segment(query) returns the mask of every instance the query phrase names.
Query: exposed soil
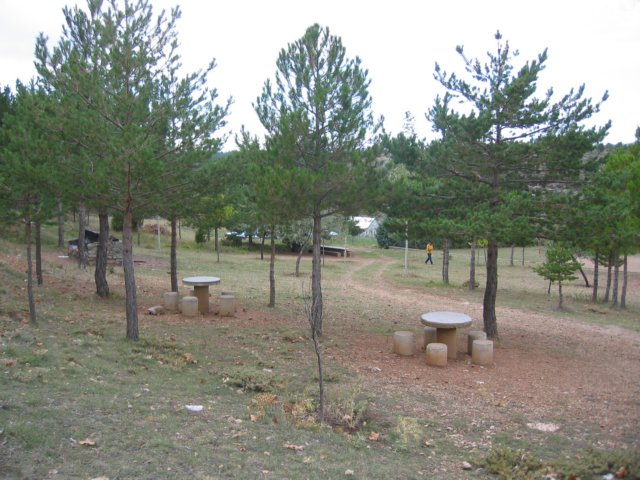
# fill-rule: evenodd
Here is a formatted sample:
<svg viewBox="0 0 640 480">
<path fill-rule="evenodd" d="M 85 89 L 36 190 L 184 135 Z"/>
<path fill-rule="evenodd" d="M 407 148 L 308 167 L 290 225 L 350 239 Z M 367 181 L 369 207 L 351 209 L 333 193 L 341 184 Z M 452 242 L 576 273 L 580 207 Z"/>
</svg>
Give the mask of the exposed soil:
<svg viewBox="0 0 640 480">
<path fill-rule="evenodd" d="M 416 354 L 412 357 L 401 357 L 391 352 L 391 336 L 370 334 L 364 329 L 326 325 L 326 335 L 341 335 L 340 347 L 328 347 L 325 354 L 328 361 L 338 362 L 360 375 L 365 391 L 396 394 L 409 391 L 412 398 L 394 405 L 398 414 L 427 418 L 463 419 L 486 432 L 485 441 L 490 444 L 492 435 L 500 431 L 518 432 L 533 429 L 558 428 L 559 434 L 591 442 L 599 438 L 594 447 L 640 446 L 640 333 L 615 326 L 599 326 L 554 316 L 551 309 L 548 314 L 538 314 L 510 308 L 497 307 L 500 338 L 495 344 L 493 367 L 472 366 L 466 351 L 466 335 L 459 335 L 459 355 L 444 368 L 426 366 L 420 348 L 422 341 L 418 336 Z M 482 306 L 427 290 L 397 287 L 384 280 L 384 264 L 376 270 L 375 277 L 364 283 L 354 273 L 380 260 L 350 258 L 353 267 L 347 277 L 338 280 L 359 296 L 386 299 L 401 312 L 419 312 L 431 310 L 452 310 L 465 312 L 475 320 L 472 329 L 482 329 Z M 260 311 L 242 310 L 232 319 L 218 319 L 240 328 L 271 327 L 294 323 L 266 309 Z M 417 317 L 409 323 L 408 315 L 398 316 L 398 330 L 421 331 Z M 140 263 L 165 268 L 163 261 L 144 257 Z M 630 271 L 640 271 L 640 258 L 634 258 L 630 264 Z M 150 321 L 146 311 L 149 305 L 141 305 L 140 321 Z M 161 291 L 160 286 L 146 283 L 139 288 Z M 415 403 L 415 395 L 425 397 L 425 403 Z M 66 262 L 52 254 L 48 261 Z M 147 277 L 142 277 L 145 282 L 153 282 Z M 466 442 L 462 434 L 458 442 Z M 632 291 L 640 290 L 635 284 Z M 170 314 L 165 320 L 173 321 Z"/>
<path fill-rule="evenodd" d="M 605 446 L 640 444 L 640 333 L 615 326 L 601 326 L 553 317 L 552 311 L 547 315 L 497 307 L 500 339 L 495 342 L 494 365 L 490 367 L 475 367 L 466 353 L 466 335 L 458 335 L 459 355 L 444 368 L 425 366 L 423 354 L 418 353 L 409 358 L 391 354 L 389 337 L 354 334 L 345 342 L 350 348 L 331 352 L 337 359 L 352 366 L 365 380 L 368 388 L 381 390 L 407 388 L 436 399 L 411 408 L 421 410 L 413 413 L 427 417 L 434 414 L 480 420 L 486 425 L 507 429 L 538 428 L 544 430 L 546 425 L 555 424 L 562 435 L 563 425 L 571 425 L 571 431 L 563 434 L 599 438 Z M 474 319 L 473 329 L 482 329 L 482 306 L 422 290 L 399 288 L 386 282 L 379 269 L 376 277 L 364 284 L 348 280 L 355 294 L 386 297 L 401 310 L 453 310 L 465 312 Z M 640 260 L 636 257 L 630 266 L 630 271 L 640 271 Z M 361 268 L 369 261 L 360 259 Z"/>
</svg>

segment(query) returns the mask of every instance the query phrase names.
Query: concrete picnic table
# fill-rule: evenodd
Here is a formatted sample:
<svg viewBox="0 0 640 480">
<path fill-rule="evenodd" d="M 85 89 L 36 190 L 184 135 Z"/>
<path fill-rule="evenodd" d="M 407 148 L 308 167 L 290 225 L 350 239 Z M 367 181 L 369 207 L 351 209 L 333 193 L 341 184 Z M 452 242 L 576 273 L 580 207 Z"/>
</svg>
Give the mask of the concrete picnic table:
<svg viewBox="0 0 640 480">
<path fill-rule="evenodd" d="M 458 312 L 442 311 L 426 312 L 421 315 L 421 322 L 423 325 L 436 328 L 436 338 L 439 343 L 443 343 L 447 345 L 447 357 L 455 359 L 457 356 L 457 329 L 471 325 L 472 319 L 468 315 Z"/>
<path fill-rule="evenodd" d="M 183 284 L 195 287 L 194 288 L 194 294 L 198 299 L 198 308 L 200 313 L 205 314 L 209 312 L 209 286 L 211 285 L 220 283 L 220 278 L 211 276 L 192 276 L 190 277 L 186 277 L 182 279 Z"/>
</svg>

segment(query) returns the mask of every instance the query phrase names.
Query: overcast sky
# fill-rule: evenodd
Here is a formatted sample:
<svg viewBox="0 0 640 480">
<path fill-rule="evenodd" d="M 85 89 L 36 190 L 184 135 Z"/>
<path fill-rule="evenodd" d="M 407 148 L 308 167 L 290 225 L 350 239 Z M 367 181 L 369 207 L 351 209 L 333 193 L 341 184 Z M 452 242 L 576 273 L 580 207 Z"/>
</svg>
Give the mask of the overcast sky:
<svg viewBox="0 0 640 480">
<path fill-rule="evenodd" d="M 640 120 L 640 0 L 539 0 L 535 2 L 512 0 L 323 0 L 152 0 L 155 12 L 180 4 L 182 15 L 178 27 L 184 66 L 189 72 L 204 67 L 212 57 L 219 64 L 210 77 L 211 87 L 217 88 L 221 99 L 233 97 L 234 101 L 229 119 L 228 131 L 237 132 L 243 123 L 252 133 L 262 135 L 263 131 L 252 108 L 265 80 L 273 77 L 278 52 L 302 36 L 309 25 L 319 23 L 341 38 L 349 57 L 359 56 L 369 72 L 374 113 L 385 117 L 385 129 L 393 135 L 401 131 L 406 110 L 414 115 L 418 136 L 432 138 L 431 127 L 423 116 L 442 89 L 432 77 L 436 61 L 447 71 L 463 72 L 463 64 L 455 50 L 457 45 L 463 45 L 468 56 L 485 61 L 487 51 L 495 49 L 494 33 L 499 29 L 512 48 L 520 51 L 520 61 L 531 60 L 548 47 L 548 60 L 539 82 L 541 95 L 551 85 L 558 96 L 584 83 L 587 95 L 598 101 L 607 89 L 610 97 L 594 120 L 596 126 L 612 120 L 612 127 L 605 141 L 631 143 Z M 51 48 L 57 42 L 63 25 L 62 7 L 76 3 L 85 8 L 86 0 L 0 0 L 0 84 L 14 86 L 16 79 L 27 81 L 34 76 L 33 55 L 36 37 L 41 32 L 48 36 Z"/>
</svg>

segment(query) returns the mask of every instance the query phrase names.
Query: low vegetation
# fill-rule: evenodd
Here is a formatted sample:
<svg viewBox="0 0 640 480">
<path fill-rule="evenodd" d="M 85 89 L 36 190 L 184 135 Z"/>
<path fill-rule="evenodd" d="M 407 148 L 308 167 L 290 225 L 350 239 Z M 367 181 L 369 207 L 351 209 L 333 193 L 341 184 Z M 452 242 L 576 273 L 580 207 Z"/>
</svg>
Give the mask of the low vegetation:
<svg viewBox="0 0 640 480">
<path fill-rule="evenodd" d="M 507 433 L 490 443 L 462 449 L 454 434 L 474 418 L 428 415 L 414 408 L 431 400 L 395 386 L 375 392 L 363 386 L 362 377 L 330 354 L 350 347 L 341 333 L 351 328 L 373 335 L 388 334 L 393 307 L 375 298 L 359 298 L 340 288 L 340 279 L 352 270 L 352 262 L 328 258 L 324 268 L 328 312 L 325 339 L 327 404 L 325 425 L 317 424 L 317 371 L 304 310 L 302 288 L 310 269 L 307 259 L 300 279 L 293 276 L 294 257 L 278 256 L 277 303 L 271 310 L 265 306 L 268 298 L 268 264 L 254 251 L 223 252 L 219 263 L 208 245 L 180 249 L 180 274 L 215 273 L 223 279 L 224 288 L 241 292 L 242 312 L 232 318 L 209 317 L 189 319 L 176 315 L 148 316 L 144 309 L 158 303 L 168 284 L 166 252 L 143 234 L 142 245 L 136 251 L 142 340 L 135 342 L 124 339 L 123 274 L 116 266 L 108 276 L 113 295 L 103 301 L 95 297 L 91 271 L 82 271 L 50 247 L 45 247 L 45 284 L 36 290 L 41 322 L 36 326 L 28 324 L 22 246 L 2 240 L 0 260 L 0 478 L 344 478 L 597 478 L 626 471 L 626 478 L 638 478 L 640 453 L 634 440 L 621 439 L 617 449 L 587 449 L 582 442 L 535 433 L 513 440 Z M 466 253 L 453 250 L 449 285 L 439 284 L 437 268 L 424 274 L 422 252 L 411 252 L 409 273 L 402 268 L 403 252 L 355 246 L 357 257 L 390 264 L 383 274 L 386 281 L 405 288 L 435 288 L 457 301 L 477 301 L 482 294 L 464 289 Z M 528 249 L 525 267 L 502 268 L 499 301 L 530 312 L 553 311 L 555 301 L 549 302 L 545 283 L 530 267 L 543 260 L 536 250 Z M 565 309 L 558 314 L 582 321 L 602 322 L 602 312 L 586 316 L 579 282 L 565 286 Z M 638 330 L 638 302 L 636 290 L 629 297 L 628 309 L 605 320 Z M 356 282 L 373 278 L 373 265 L 352 273 Z M 375 317 L 365 304 L 372 303 L 381 316 Z M 599 438 L 588 438 L 586 444 L 599 445 Z M 354 323 L 365 315 L 368 323 Z"/>
</svg>

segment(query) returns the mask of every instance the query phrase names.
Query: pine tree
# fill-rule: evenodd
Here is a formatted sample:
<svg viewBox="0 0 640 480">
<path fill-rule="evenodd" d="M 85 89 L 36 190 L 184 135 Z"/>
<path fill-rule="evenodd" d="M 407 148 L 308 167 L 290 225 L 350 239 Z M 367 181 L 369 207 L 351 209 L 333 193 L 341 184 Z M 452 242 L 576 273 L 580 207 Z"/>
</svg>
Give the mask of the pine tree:
<svg viewBox="0 0 640 480">
<path fill-rule="evenodd" d="M 167 16 L 163 10 L 155 19 L 149 0 L 126 1 L 121 8 L 119 0 L 88 0 L 86 12 L 77 7 L 64 9 L 66 26 L 59 44 L 50 53 L 44 35 L 38 39 L 36 50 L 38 73 L 61 100 L 57 118 L 63 138 L 75 150 L 74 161 L 69 167 L 81 184 L 83 193 L 94 205 L 121 212 L 123 216 L 123 258 L 126 298 L 127 339 L 137 340 L 139 336 L 133 250 L 133 219 L 136 211 L 152 208 L 158 210 L 167 192 L 190 187 L 183 172 L 193 170 L 220 147 L 221 140 L 214 135 L 223 126 L 228 107 L 215 105 L 216 92 L 206 87 L 207 75 L 216 66 L 213 60 L 206 69 L 179 78 L 180 58 L 176 51 L 178 46 L 176 24 L 181 13 L 177 7 Z"/>
<path fill-rule="evenodd" d="M 470 208 L 481 208 L 487 212 L 485 226 L 487 241 L 487 273 L 483 309 L 484 329 L 489 337 L 498 337 L 498 331 L 495 307 L 498 282 L 497 259 L 499 241 L 511 241 L 504 232 L 513 226 L 512 219 L 519 216 L 534 218 L 545 205 L 546 195 L 579 181 L 586 166 L 583 161 L 584 154 L 603 138 L 608 128 L 585 128 L 582 123 L 599 110 L 599 105 L 584 97 L 584 85 L 570 92 L 554 103 L 551 89 L 540 98 L 536 96 L 537 83 L 547 60 L 546 50 L 535 59 L 525 63 L 517 71 L 514 62 L 519 52 L 511 50 L 499 32 L 495 36 L 497 43 L 496 53 L 488 53 L 487 64 L 467 58 L 461 45 L 456 49 L 463 59 L 467 80 L 455 74 L 448 74 L 436 63 L 435 77 L 447 91 L 444 97 L 438 97 L 427 115 L 441 138 L 431 144 L 426 168 L 432 174 L 463 184 L 462 192 L 468 192 L 455 200 L 457 205 L 465 204 Z M 517 198 L 526 198 L 529 205 L 537 205 L 537 210 L 517 212 L 510 203 Z M 454 99 L 463 111 L 459 112 L 452 109 Z"/>
</svg>

